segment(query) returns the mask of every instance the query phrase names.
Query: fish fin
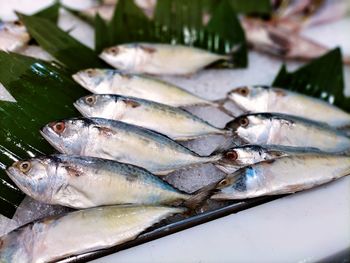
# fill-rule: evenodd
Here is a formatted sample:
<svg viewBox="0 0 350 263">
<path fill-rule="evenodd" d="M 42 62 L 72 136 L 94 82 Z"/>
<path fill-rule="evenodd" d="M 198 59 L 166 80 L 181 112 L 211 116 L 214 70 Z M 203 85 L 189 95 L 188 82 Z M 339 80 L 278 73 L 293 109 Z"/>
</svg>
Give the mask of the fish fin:
<svg viewBox="0 0 350 263">
<path fill-rule="evenodd" d="M 100 134 L 104 136 L 109 137 L 116 133 L 115 131 L 109 128 L 96 125 L 95 124 L 95 128 L 97 128 Z"/>
<path fill-rule="evenodd" d="M 132 108 L 136 108 L 140 106 L 141 104 L 134 100 L 130 99 L 123 99 L 123 102 L 128 106 Z"/>
<path fill-rule="evenodd" d="M 149 46 L 141 45 L 139 46 L 140 48 L 141 49 L 147 53 L 152 54 L 158 51 L 156 50 L 158 49 Z"/>
<path fill-rule="evenodd" d="M 206 200 L 210 198 L 210 196 L 216 193 L 217 182 L 215 182 L 205 186 L 194 193 L 190 198 L 183 202 L 183 206 L 184 206 L 192 210 L 194 210 L 201 206 Z"/>
</svg>

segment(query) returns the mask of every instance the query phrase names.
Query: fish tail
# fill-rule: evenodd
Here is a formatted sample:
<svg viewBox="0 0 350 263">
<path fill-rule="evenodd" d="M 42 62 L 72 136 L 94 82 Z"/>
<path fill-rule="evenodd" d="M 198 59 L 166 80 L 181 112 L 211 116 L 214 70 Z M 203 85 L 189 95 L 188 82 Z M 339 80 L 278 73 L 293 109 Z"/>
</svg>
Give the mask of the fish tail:
<svg viewBox="0 0 350 263">
<path fill-rule="evenodd" d="M 350 65 L 350 56 L 343 56 L 343 63 L 346 65 Z"/>
<path fill-rule="evenodd" d="M 202 204 L 214 194 L 216 193 L 217 182 L 213 183 L 212 183 L 202 188 L 197 191 L 186 200 L 183 202 L 183 206 L 184 206 L 191 210 L 194 210 L 201 206 Z"/>
</svg>

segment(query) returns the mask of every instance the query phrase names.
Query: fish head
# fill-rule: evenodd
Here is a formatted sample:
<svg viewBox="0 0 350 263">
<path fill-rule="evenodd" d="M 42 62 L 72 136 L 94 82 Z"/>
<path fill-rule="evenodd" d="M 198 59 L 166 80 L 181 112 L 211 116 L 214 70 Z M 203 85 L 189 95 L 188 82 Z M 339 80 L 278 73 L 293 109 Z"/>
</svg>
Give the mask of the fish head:
<svg viewBox="0 0 350 263">
<path fill-rule="evenodd" d="M 90 117 L 97 117 L 111 119 L 115 119 L 118 115 L 124 106 L 122 101 L 119 100 L 120 96 L 116 95 L 100 94 L 92 94 L 94 95 L 89 95 L 81 98 L 76 101 L 74 105 L 83 116 Z"/>
<path fill-rule="evenodd" d="M 135 67 L 136 59 L 138 54 L 138 50 L 137 46 L 132 44 L 127 44 L 129 45 L 119 45 L 104 49 L 100 55 L 100 58 L 107 62 L 109 64 L 116 68 L 122 69 L 125 70 L 131 70 Z"/>
<path fill-rule="evenodd" d="M 240 143 L 249 144 L 267 144 L 268 142 L 269 135 L 272 125 L 270 119 L 260 115 L 261 114 L 246 114 L 238 117 L 226 124 L 225 128 L 232 131 L 235 137 L 242 141 Z"/>
<path fill-rule="evenodd" d="M 242 110 L 246 112 L 266 112 L 268 108 L 269 96 L 269 87 L 263 86 L 244 86 L 233 89 L 227 95 L 230 101 L 231 101 Z"/>
<path fill-rule="evenodd" d="M 257 168 L 253 166 L 246 166 L 227 176 L 216 184 L 216 193 L 211 197 L 218 200 L 227 199 L 244 199 L 252 197 L 255 197 L 255 195 L 259 195 L 261 191 L 264 191 L 265 187 L 264 175 L 263 177 Z"/>
<path fill-rule="evenodd" d="M 15 51 L 19 49 L 29 42 L 30 38 L 30 36 L 28 32 L 27 31 L 25 26 L 21 21 L 17 20 L 18 21 L 8 22 L 0 22 L 0 50 L 11 51 Z"/>
<path fill-rule="evenodd" d="M 53 161 L 51 157 L 39 157 L 37 158 L 33 158 L 28 160 L 18 161 L 12 164 L 12 166 L 8 167 L 6 171 L 8 175 L 23 192 L 28 195 L 35 199 L 45 200 L 49 200 L 54 190 L 55 181 L 59 179 L 56 175 L 56 166 Z"/>
<path fill-rule="evenodd" d="M 221 170 L 228 174 L 236 171 L 240 168 L 256 163 L 272 158 L 268 152 L 264 147 L 257 145 L 245 145 L 241 146 L 236 146 L 224 151 L 221 158 L 216 165 Z"/>
<path fill-rule="evenodd" d="M 224 158 L 230 163 L 234 164 L 238 167 L 243 167 L 262 161 L 266 160 L 268 158 L 268 154 L 267 150 L 263 147 L 258 145 L 246 145 L 242 146 L 239 146 L 228 149 L 224 154 Z"/>
<path fill-rule="evenodd" d="M 112 83 L 114 72 L 113 70 L 107 69 L 96 69 L 90 68 L 88 69 L 82 70 L 72 75 L 72 78 L 79 84 L 86 89 L 93 93 L 101 94 L 110 92 L 110 87 Z"/>
<path fill-rule="evenodd" d="M 84 148 L 84 140 L 87 140 L 88 136 L 89 128 L 89 119 L 81 118 L 74 118 L 72 119 L 62 120 L 60 121 L 52 122 L 44 126 L 40 131 L 42 136 L 55 148 L 59 151 L 63 153 L 70 154 L 81 154 Z"/>
</svg>

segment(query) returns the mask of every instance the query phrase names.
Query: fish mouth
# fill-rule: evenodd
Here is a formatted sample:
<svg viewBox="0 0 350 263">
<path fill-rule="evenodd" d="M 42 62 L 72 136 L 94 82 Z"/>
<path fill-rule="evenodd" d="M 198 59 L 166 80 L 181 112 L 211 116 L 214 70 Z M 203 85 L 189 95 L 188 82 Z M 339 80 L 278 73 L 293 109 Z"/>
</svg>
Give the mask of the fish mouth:
<svg viewBox="0 0 350 263">
<path fill-rule="evenodd" d="M 54 148 L 58 151 L 62 153 L 63 151 L 62 147 L 61 147 L 58 145 L 54 143 L 54 142 L 49 135 L 47 135 L 45 131 L 48 131 L 49 132 L 46 126 L 45 126 L 41 128 L 39 132 L 40 132 L 41 136 Z"/>
<path fill-rule="evenodd" d="M 17 168 L 13 166 L 17 163 L 13 163 L 15 164 L 12 164 L 12 166 L 8 167 L 5 171 L 9 178 L 20 188 L 22 188 L 21 184 L 20 183 L 18 179 L 17 181 L 18 172 Z"/>
<path fill-rule="evenodd" d="M 80 114 L 81 112 L 81 115 L 85 117 L 88 116 L 87 112 L 85 111 L 83 107 L 82 107 L 76 102 L 74 102 L 73 105 L 79 112 Z"/>
<path fill-rule="evenodd" d="M 75 73 L 77 74 L 73 74 L 72 77 L 74 81 L 75 81 L 83 87 L 87 89 L 88 87 L 88 83 L 81 77 L 80 77 L 79 73 Z"/>
</svg>

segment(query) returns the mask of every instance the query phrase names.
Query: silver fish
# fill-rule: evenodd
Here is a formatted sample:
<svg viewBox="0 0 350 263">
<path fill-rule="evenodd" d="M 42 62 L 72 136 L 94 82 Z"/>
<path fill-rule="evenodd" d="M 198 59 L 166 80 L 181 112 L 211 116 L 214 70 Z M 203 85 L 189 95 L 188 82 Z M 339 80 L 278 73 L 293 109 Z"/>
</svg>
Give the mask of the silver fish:
<svg viewBox="0 0 350 263">
<path fill-rule="evenodd" d="M 294 92 L 278 88 L 263 86 L 243 86 L 235 89 L 228 93 L 228 98 L 243 111 L 247 113 L 272 112 L 281 113 L 298 116 L 317 121 L 324 122 L 332 126 L 339 128 L 347 126 L 350 126 L 350 114 L 322 100 Z"/>
<path fill-rule="evenodd" d="M 342 155 L 324 154 L 311 153 L 309 154 L 294 156 L 288 156 L 272 160 L 262 162 L 245 167 L 230 175 L 218 183 L 219 192 L 213 195 L 212 198 L 221 200 L 232 199 L 241 199 L 252 198 L 267 195 L 275 195 L 293 193 L 315 187 L 329 182 L 350 174 L 350 157 Z"/>
<path fill-rule="evenodd" d="M 292 32 L 272 23 L 271 22 L 253 18 L 245 18 L 241 20 L 241 22 L 243 28 L 248 42 L 250 46 L 259 51 L 285 58 L 286 59 L 292 59 L 308 61 L 316 58 L 327 53 L 330 49 L 323 45 L 299 34 L 299 32 Z M 349 56 L 343 56 L 343 61 L 345 64 L 349 64 L 350 60 Z"/>
<path fill-rule="evenodd" d="M 40 59 L 46 61 L 54 61 L 55 59 L 47 52 L 42 48 L 40 46 L 34 45 L 29 45 L 16 52 L 23 55 Z"/>
<path fill-rule="evenodd" d="M 55 205 L 61 205 L 78 209 L 88 208 L 107 205 L 128 204 L 133 204 L 154 205 L 165 204 L 172 205 L 176 204 L 191 207 L 195 207 L 201 203 L 211 193 L 211 186 L 205 187 L 193 195 L 187 194 L 178 190 L 144 169 L 139 167 L 114 161 L 91 157 L 56 155 L 38 157 L 23 161 L 16 162 L 10 167 L 6 171 L 8 175 L 23 192 L 38 201 Z"/>
<path fill-rule="evenodd" d="M 214 62 L 221 60 L 228 60 L 231 56 L 216 54 L 197 48 L 179 45 L 162 44 L 142 43 L 133 43 L 131 44 L 124 44 L 104 49 L 100 56 L 104 61 L 116 68 L 134 73 L 144 73 L 158 75 L 188 75 L 192 74 Z"/>
<path fill-rule="evenodd" d="M 221 158 L 221 154 L 209 156 L 201 156 L 161 134 L 144 128 L 117 121 L 109 120 L 98 118 L 76 118 L 50 123 L 41 129 L 41 133 L 46 140 L 62 153 L 77 155 L 97 157 L 114 160 L 139 166 L 144 168 L 158 175 L 163 175 L 178 169 L 188 167 L 192 165 L 215 162 Z"/>
<path fill-rule="evenodd" d="M 74 80 L 86 89 L 93 93 L 100 94 L 116 94 L 118 95 L 135 97 L 149 100 L 177 107 L 180 106 L 205 105 L 210 105 L 215 106 L 215 103 L 208 101 L 188 92 L 181 88 L 172 84 L 153 78 L 141 75 L 130 74 L 119 70 L 103 69 L 87 69 L 78 72 L 72 76 Z"/>
<path fill-rule="evenodd" d="M 112 247 L 134 239 L 145 230 L 156 223 L 176 213 L 182 213 L 185 209 L 157 206 L 109 206 L 76 211 L 54 217 L 46 218 L 29 224 L 19 228 L 0 238 L 0 262 L 27 263 L 34 262 L 38 263 L 51 262 L 55 262 L 64 258 L 89 252 Z"/>
<path fill-rule="evenodd" d="M 10 51 L 12 52 L 17 51 L 22 48 L 29 42 L 30 38 L 30 37 L 26 29 L 26 28 L 22 22 L 18 20 L 19 21 L 9 22 L 1 22 L 0 20 L 0 50 L 6 51 Z"/>
<path fill-rule="evenodd" d="M 110 21 L 113 17 L 114 12 L 116 3 L 107 3 L 105 4 L 100 5 L 96 6 L 93 6 L 81 11 L 81 15 L 84 17 L 91 18 L 89 19 L 94 19 L 97 14 L 103 19 L 107 21 Z"/>
<path fill-rule="evenodd" d="M 328 152 L 339 152 L 348 151 L 350 148 L 350 138 L 343 133 L 325 124 L 298 117 L 283 114 L 259 113 L 243 115 L 226 124 L 226 129 L 232 129 L 235 133 L 244 143 L 253 144 L 269 144 L 290 146 L 299 147 L 313 147 Z"/>
<path fill-rule="evenodd" d="M 293 147 L 278 145 L 244 145 L 242 146 L 236 146 L 229 149 L 225 151 L 222 159 L 214 165 L 227 174 L 235 173 L 234 172 L 243 167 L 264 161 L 283 157 L 288 156 L 303 155 L 313 153 L 323 154 L 318 148 Z"/>
<path fill-rule="evenodd" d="M 229 135 L 230 131 L 217 128 L 205 121 L 182 109 L 146 100 L 130 97 L 115 95 L 103 95 L 91 95 L 81 98 L 73 104 L 85 117 L 96 117 L 121 121 L 153 130 L 166 135 L 175 140 L 188 140 L 211 134 Z"/>
</svg>

